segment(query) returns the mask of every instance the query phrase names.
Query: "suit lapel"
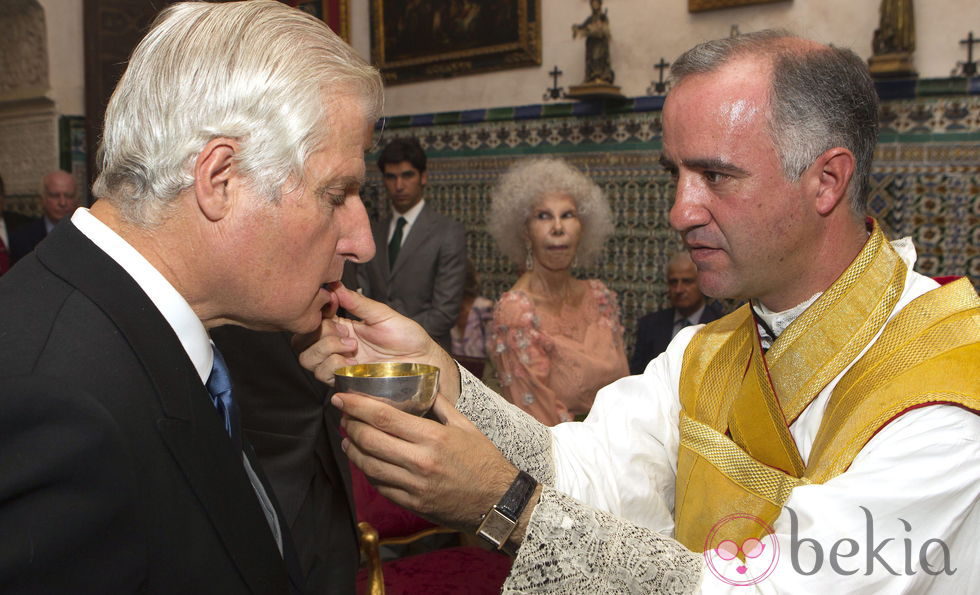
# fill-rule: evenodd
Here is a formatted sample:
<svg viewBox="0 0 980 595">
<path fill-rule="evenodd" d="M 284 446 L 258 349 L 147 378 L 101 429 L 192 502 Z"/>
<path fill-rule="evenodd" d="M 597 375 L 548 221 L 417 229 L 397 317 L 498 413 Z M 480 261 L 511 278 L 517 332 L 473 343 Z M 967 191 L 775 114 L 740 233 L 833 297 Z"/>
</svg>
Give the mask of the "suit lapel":
<svg viewBox="0 0 980 595">
<path fill-rule="evenodd" d="M 173 330 L 135 281 L 117 264 L 72 225 L 61 225 L 38 250 L 38 259 L 53 272 L 87 296 L 113 321 L 130 344 L 154 387 L 163 413 L 157 426 L 173 456 L 203 506 L 244 579 L 255 592 L 279 591 L 287 578 L 278 551 L 251 485 L 244 471 L 241 455 L 232 447 L 206 390 Z"/>
<path fill-rule="evenodd" d="M 421 244 L 427 239 L 430 233 L 434 233 L 435 230 L 431 229 L 433 225 L 433 215 L 430 204 L 426 203 L 413 224 L 410 229 L 407 237 L 403 242 L 399 255 L 404 254 L 410 255 L 416 253 Z M 405 266 L 406 258 L 397 259 L 389 276 L 389 282 Z"/>
<path fill-rule="evenodd" d="M 324 422 L 327 434 L 327 440 L 329 444 L 332 457 L 332 463 L 336 470 L 336 475 L 341 478 L 345 493 L 347 496 L 346 501 L 350 519 L 354 528 L 357 524 L 354 506 L 352 483 L 347 456 L 341 449 L 341 442 L 342 438 L 339 431 L 340 417 L 340 412 L 328 404 L 324 412 Z"/>
</svg>

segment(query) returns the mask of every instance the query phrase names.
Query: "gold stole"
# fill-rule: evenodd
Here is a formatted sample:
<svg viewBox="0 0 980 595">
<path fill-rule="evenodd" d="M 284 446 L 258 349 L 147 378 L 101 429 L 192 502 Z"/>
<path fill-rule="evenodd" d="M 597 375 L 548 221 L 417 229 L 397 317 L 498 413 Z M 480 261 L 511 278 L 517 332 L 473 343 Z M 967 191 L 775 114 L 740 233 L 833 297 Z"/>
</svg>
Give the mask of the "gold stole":
<svg viewBox="0 0 980 595">
<path fill-rule="evenodd" d="M 832 393 L 807 463 L 803 461 L 788 428 L 826 385 L 841 372 L 880 331 L 902 293 L 907 268 L 876 225 L 867 244 L 841 277 L 783 332 L 764 356 L 755 321 L 748 305 L 700 330 L 685 351 L 680 382 L 680 437 L 675 494 L 675 537 L 693 552 L 711 549 L 727 538 L 741 544 L 748 537 L 760 538 L 766 531 L 747 516 L 732 519 L 712 533 L 713 526 L 731 515 L 749 515 L 770 524 L 778 517 L 793 488 L 812 483 L 822 483 L 845 471 L 866 442 L 887 423 L 912 407 L 945 402 L 980 411 L 980 383 L 975 370 L 980 357 L 980 300 L 967 278 L 921 295 L 894 317 L 868 352 L 845 374 Z"/>
</svg>

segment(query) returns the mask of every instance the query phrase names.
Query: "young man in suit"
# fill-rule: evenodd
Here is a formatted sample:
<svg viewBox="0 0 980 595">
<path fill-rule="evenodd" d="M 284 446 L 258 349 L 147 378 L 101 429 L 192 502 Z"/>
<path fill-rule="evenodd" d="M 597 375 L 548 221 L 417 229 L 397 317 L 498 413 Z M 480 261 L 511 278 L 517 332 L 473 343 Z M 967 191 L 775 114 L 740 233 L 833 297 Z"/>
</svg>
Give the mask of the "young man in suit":
<svg viewBox="0 0 980 595">
<path fill-rule="evenodd" d="M 11 235 L 11 242 L 10 246 L 12 259 L 15 263 L 36 247 L 61 220 L 71 215 L 78 206 L 76 181 L 72 175 L 64 171 L 58 170 L 49 173 L 42 178 L 40 200 L 43 216 L 21 227 Z"/>
<path fill-rule="evenodd" d="M 0 591 L 50 593 L 299 593 L 305 581 L 296 559 L 288 523 L 242 432 L 240 414 L 224 360 L 209 339 L 208 329 L 228 323 L 255 329 L 307 332 L 316 329 L 338 302 L 330 289 L 339 282 L 345 260 L 367 261 L 374 253 L 366 211 L 358 194 L 364 175 L 364 153 L 380 110 L 382 87 L 379 75 L 318 19 L 279 2 L 259 0 L 233 3 L 177 3 L 165 9 L 136 49 L 107 107 L 94 206 L 78 210 L 0 281 L 0 530 Z"/>
<path fill-rule="evenodd" d="M 665 351 L 670 342 L 683 327 L 708 323 L 721 317 L 722 312 L 716 303 L 706 304 L 704 295 L 701 291 L 698 281 L 697 269 L 688 252 L 684 251 L 675 254 L 669 261 L 667 267 L 668 296 L 672 307 L 647 314 L 638 320 L 636 343 L 630 363 L 631 374 L 641 374 L 650 361 Z"/>
<path fill-rule="evenodd" d="M 444 348 L 449 349 L 451 344 L 450 333 L 459 313 L 465 279 L 466 248 L 464 230 L 461 224 L 437 212 L 425 202 L 423 195 L 427 180 L 427 157 L 416 138 L 398 138 L 389 143 L 382 151 L 378 159 L 391 209 L 380 221 L 372 222 L 372 231 L 378 251 L 373 260 L 358 267 L 358 281 L 365 295 L 388 305 L 400 313 L 415 320 Z"/>
</svg>

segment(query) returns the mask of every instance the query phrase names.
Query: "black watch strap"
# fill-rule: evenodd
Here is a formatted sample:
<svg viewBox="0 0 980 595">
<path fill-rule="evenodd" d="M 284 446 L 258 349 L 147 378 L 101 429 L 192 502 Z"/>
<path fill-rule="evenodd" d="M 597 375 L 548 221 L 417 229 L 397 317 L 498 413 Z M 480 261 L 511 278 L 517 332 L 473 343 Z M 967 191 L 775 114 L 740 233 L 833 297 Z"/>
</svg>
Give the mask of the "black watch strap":
<svg viewBox="0 0 980 595">
<path fill-rule="evenodd" d="M 519 471 L 518 475 L 499 502 L 484 514 L 476 534 L 492 544 L 497 548 L 512 556 L 516 554 L 516 546 L 508 540 L 515 528 L 520 517 L 530 500 L 537 486 L 536 480 L 524 471 Z"/>
<path fill-rule="evenodd" d="M 518 475 L 505 494 L 497 504 L 496 508 L 506 516 L 516 522 L 527 505 L 537 485 L 536 480 L 524 471 L 519 471 Z"/>
</svg>

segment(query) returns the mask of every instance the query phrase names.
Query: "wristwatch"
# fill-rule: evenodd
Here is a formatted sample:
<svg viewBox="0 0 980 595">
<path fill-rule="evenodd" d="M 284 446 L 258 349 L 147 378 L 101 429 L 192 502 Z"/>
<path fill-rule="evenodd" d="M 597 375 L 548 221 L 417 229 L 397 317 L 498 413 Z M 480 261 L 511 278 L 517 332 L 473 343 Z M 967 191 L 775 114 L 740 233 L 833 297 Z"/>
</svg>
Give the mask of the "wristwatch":
<svg viewBox="0 0 980 595">
<path fill-rule="evenodd" d="M 481 522 L 476 534 L 491 543 L 498 549 L 512 556 L 516 554 L 516 547 L 508 541 L 513 532 L 537 485 L 537 481 L 524 471 L 519 471 L 518 475 L 499 502 L 495 505 L 482 517 Z"/>
</svg>

